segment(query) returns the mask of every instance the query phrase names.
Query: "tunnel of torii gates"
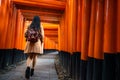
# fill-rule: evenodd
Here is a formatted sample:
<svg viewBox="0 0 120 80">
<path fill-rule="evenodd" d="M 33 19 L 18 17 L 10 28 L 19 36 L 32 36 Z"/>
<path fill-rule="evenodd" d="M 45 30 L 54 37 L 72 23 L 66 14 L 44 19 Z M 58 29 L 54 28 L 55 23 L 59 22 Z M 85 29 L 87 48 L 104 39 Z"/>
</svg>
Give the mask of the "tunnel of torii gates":
<svg viewBox="0 0 120 80">
<path fill-rule="evenodd" d="M 41 19 L 41 24 L 43 25 L 45 33 L 44 45 L 44 49 L 47 50 L 57 50 L 59 53 L 59 57 L 63 67 L 70 76 L 75 80 L 120 80 L 120 25 L 120 0 L 0 0 L 0 68 L 2 69 L 6 67 L 17 63 L 21 61 L 26 59 L 26 54 L 25 56 L 23 52 L 25 44 L 24 31 L 31 22 L 31 21 L 35 15 L 39 15 Z"/>
</svg>

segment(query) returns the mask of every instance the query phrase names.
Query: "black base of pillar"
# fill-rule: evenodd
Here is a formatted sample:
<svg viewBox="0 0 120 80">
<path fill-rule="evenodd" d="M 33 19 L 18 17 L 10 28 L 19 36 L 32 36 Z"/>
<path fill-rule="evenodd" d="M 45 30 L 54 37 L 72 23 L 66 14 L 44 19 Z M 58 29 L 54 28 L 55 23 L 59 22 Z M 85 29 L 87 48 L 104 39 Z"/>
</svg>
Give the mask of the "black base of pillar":
<svg viewBox="0 0 120 80">
<path fill-rule="evenodd" d="M 11 65 L 17 65 L 15 64 L 21 61 L 26 59 L 26 55 L 24 54 L 22 50 L 12 49 L 0 49 L 0 69 L 3 69 Z"/>
<path fill-rule="evenodd" d="M 93 68 L 94 62 L 94 58 L 88 57 L 87 68 L 87 79 L 85 80 L 93 80 Z"/>
<path fill-rule="evenodd" d="M 53 49 L 44 49 L 44 53 L 42 54 L 46 54 L 57 51 L 59 50 Z"/>
<path fill-rule="evenodd" d="M 116 80 L 120 80 L 120 53 L 117 53 L 116 60 L 116 72 L 117 72 L 116 76 Z"/>
<path fill-rule="evenodd" d="M 62 51 L 59 51 L 59 55 L 60 61 L 64 69 L 65 69 L 69 76 L 71 72 L 70 71 L 70 66 L 71 68 L 70 64 L 71 66 L 70 61 L 71 57 L 70 53 Z"/>
<path fill-rule="evenodd" d="M 102 60 L 98 59 L 94 59 L 94 64 L 93 69 L 94 67 L 93 72 L 93 80 L 102 80 L 102 74 L 103 70 L 102 72 L 103 68 L 103 60 L 101 59 Z"/>
<path fill-rule="evenodd" d="M 82 53 L 78 52 L 76 54 L 76 66 L 75 71 L 76 69 L 75 74 L 76 72 L 75 76 L 76 74 L 75 80 L 79 80 L 80 78 L 80 62 L 81 54 Z"/>
<path fill-rule="evenodd" d="M 87 61 L 81 60 L 80 67 L 80 80 L 86 80 L 86 76 L 87 66 Z"/>
<path fill-rule="evenodd" d="M 76 62 L 76 53 L 73 53 L 71 56 L 71 75 L 72 79 L 75 79 L 75 74 Z"/>
<path fill-rule="evenodd" d="M 4 50 L 0 50 L 0 69 L 4 68 L 3 67 L 4 57 Z"/>
<path fill-rule="evenodd" d="M 105 52 L 104 56 L 103 67 L 103 79 L 101 80 L 116 80 L 116 54 L 112 54 L 108 53 L 106 54 Z"/>
<path fill-rule="evenodd" d="M 70 77 L 75 80 L 79 80 L 80 72 L 80 52 L 75 52 L 71 55 L 70 53 L 62 51 L 60 51 L 59 54 L 60 60 L 64 68 Z"/>
<path fill-rule="evenodd" d="M 75 52 L 72 54 L 71 63 L 71 75 L 72 79 L 77 80 L 79 80 L 80 74 L 80 69 L 79 71 L 80 67 L 80 52 Z"/>
</svg>

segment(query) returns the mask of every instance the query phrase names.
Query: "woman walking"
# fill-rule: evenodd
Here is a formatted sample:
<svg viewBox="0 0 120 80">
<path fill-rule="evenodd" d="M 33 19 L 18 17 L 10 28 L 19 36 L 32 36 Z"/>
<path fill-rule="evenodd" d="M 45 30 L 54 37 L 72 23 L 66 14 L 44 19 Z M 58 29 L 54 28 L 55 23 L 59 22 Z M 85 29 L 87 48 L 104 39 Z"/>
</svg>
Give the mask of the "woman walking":
<svg viewBox="0 0 120 80">
<path fill-rule="evenodd" d="M 29 77 L 34 75 L 34 72 L 37 59 L 38 54 L 43 54 L 43 45 L 44 39 L 43 41 L 44 37 L 44 31 L 42 26 L 41 23 L 39 16 L 34 16 L 34 17 L 31 24 L 30 25 L 25 32 L 26 41 L 26 45 L 25 48 L 24 53 L 28 55 L 26 63 L 27 64 L 26 68 L 27 67 L 25 71 L 25 78 L 27 79 L 31 78 Z M 31 42 L 32 38 L 31 40 L 31 33 L 37 33 L 35 34 L 36 36 L 34 42 Z"/>
</svg>

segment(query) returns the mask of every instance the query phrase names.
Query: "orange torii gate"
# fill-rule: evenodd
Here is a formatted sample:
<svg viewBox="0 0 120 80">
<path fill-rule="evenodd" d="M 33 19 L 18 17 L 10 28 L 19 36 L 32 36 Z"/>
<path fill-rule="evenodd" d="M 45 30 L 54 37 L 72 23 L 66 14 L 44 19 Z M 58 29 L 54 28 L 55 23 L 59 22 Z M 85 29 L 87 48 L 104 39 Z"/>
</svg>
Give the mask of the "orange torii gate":
<svg viewBox="0 0 120 80">
<path fill-rule="evenodd" d="M 41 17 L 41 21 L 43 22 L 45 33 L 45 38 L 44 49 L 54 49 L 58 51 L 59 51 L 59 56 L 61 60 L 61 62 L 63 66 L 71 77 L 76 80 L 110 80 L 120 79 L 119 74 L 120 76 L 120 35 L 119 37 L 120 31 L 120 0 L 0 0 L 0 38 L 1 36 L 0 43 L 0 68 L 14 64 L 18 61 L 25 59 L 25 57 L 23 53 L 25 43 L 24 32 L 25 28 L 29 25 L 34 15 L 38 15 Z M 17 56 L 18 55 L 21 57 L 17 58 Z M 52 23 L 50 24 L 47 23 Z"/>
</svg>

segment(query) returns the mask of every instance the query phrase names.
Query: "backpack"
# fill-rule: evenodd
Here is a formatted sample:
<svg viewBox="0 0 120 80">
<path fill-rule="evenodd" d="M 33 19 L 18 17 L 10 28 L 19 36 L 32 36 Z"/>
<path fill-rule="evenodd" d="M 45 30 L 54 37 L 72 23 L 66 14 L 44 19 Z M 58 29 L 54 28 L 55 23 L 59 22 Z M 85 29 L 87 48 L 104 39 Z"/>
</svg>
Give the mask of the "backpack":
<svg viewBox="0 0 120 80">
<path fill-rule="evenodd" d="M 25 34 L 26 40 L 32 42 L 30 43 L 34 43 L 38 41 L 39 38 L 40 40 L 42 36 L 38 30 L 32 28 L 28 28 L 27 32 Z"/>
</svg>

